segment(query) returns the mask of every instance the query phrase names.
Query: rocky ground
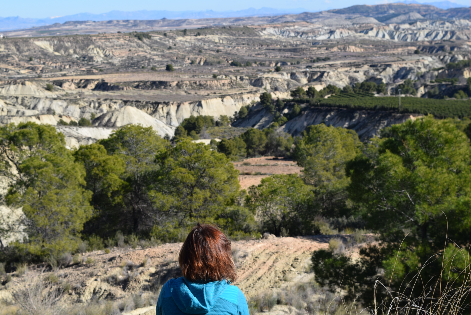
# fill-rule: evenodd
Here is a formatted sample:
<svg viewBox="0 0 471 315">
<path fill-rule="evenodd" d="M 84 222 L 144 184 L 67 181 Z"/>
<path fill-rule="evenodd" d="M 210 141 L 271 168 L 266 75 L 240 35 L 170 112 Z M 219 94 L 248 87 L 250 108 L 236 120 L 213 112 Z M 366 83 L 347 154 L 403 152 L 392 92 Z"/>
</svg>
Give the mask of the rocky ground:
<svg viewBox="0 0 471 315">
<path fill-rule="evenodd" d="M 139 246 L 135 249 L 114 248 L 108 253 L 102 250 L 83 254 L 78 263 L 73 262 L 55 271 L 51 270 L 42 266 L 31 266 L 29 271 L 24 274 L 14 273 L 11 281 L 0 287 L 0 297 L 6 301 L 11 301 L 11 292 L 16 288 L 29 284 L 34 274 L 41 273 L 67 289 L 67 293 L 64 298 L 64 302 L 78 305 L 102 300 L 127 301 L 131 297 L 137 295 L 143 297 L 150 296 L 155 299 L 161 286 L 169 279 L 180 275 L 177 261 L 181 243 L 161 245 L 143 249 Z M 328 248 L 330 239 L 337 236 L 287 237 L 278 237 L 267 235 L 265 239 L 233 241 L 232 244 L 234 260 L 237 266 L 238 279 L 234 284 L 240 288 L 249 300 L 264 292 L 269 292 L 295 284 L 311 281 L 313 276 L 310 270 L 310 257 L 315 250 Z M 152 306 L 134 312 L 131 314 L 152 314 Z M 274 314 L 280 311 L 279 307 L 274 309 Z M 280 310 L 286 311 L 286 307 Z"/>
</svg>

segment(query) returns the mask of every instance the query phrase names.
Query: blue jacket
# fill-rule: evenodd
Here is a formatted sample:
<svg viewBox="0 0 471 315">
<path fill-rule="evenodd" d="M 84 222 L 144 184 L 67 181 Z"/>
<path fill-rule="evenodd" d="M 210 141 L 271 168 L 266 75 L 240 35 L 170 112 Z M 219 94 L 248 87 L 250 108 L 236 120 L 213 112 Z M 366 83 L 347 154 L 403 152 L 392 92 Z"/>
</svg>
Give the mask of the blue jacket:
<svg viewBox="0 0 471 315">
<path fill-rule="evenodd" d="M 232 285 L 226 280 L 204 283 L 199 283 L 191 282 L 181 276 L 180 278 L 169 280 L 163 287 L 160 293 L 156 309 L 156 315 L 200 314 L 217 315 L 250 315 L 245 297 L 241 290 L 237 287 Z"/>
</svg>

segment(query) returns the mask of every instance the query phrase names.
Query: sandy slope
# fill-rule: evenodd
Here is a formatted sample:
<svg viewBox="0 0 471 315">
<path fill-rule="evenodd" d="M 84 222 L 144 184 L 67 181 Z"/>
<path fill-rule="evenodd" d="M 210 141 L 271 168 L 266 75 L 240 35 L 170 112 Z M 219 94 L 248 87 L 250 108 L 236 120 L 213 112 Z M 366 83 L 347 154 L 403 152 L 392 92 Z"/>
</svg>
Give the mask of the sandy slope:
<svg viewBox="0 0 471 315">
<path fill-rule="evenodd" d="M 77 264 L 61 269 L 55 273 L 59 278 L 59 282 L 71 284 L 72 288 L 66 297 L 69 303 L 80 303 L 87 302 L 93 299 L 107 299 L 120 300 L 141 292 L 156 292 L 168 279 L 180 276 L 180 272 L 177 261 L 181 243 L 173 243 L 145 249 L 122 249 L 114 248 L 107 254 L 103 251 L 97 251 L 85 254 L 83 259 L 89 258 L 94 261 L 89 264 Z M 327 248 L 330 237 L 317 236 L 313 237 L 284 237 L 277 238 L 271 235 L 269 239 L 234 241 L 233 245 L 234 259 L 238 268 L 238 280 L 234 283 L 239 286 L 248 298 L 260 293 L 309 278 L 309 260 L 313 251 L 323 248 Z M 26 277 L 13 277 L 13 281 L 6 285 L 6 290 L 0 290 L 0 298 L 9 299 L 11 290 L 14 286 L 23 285 Z M 44 267 L 36 265 L 35 271 L 40 272 Z M 152 314 L 143 309 L 142 313 L 137 312 L 132 314 Z M 124 266 L 128 265 L 134 264 L 131 270 Z"/>
</svg>

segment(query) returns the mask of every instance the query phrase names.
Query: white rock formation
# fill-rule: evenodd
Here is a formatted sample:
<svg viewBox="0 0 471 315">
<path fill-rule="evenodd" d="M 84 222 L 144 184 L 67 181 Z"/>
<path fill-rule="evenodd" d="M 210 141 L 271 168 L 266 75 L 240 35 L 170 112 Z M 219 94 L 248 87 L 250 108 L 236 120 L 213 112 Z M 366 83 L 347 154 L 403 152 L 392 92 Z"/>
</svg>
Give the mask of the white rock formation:
<svg viewBox="0 0 471 315">
<path fill-rule="evenodd" d="M 114 128 L 94 127 L 87 127 L 65 126 L 56 126 L 56 130 L 64 134 L 66 142 L 66 146 L 70 149 L 77 148 L 81 145 L 86 145 L 94 143 L 99 140 L 108 138 L 115 129 Z"/>
<path fill-rule="evenodd" d="M 162 137 L 166 135 L 173 136 L 176 128 L 172 126 L 168 125 L 136 108 L 131 106 L 126 106 L 118 110 L 111 111 L 99 117 L 93 121 L 94 126 L 107 127 L 119 127 L 124 126 L 130 124 L 139 124 L 145 127 L 151 127 Z"/>
<path fill-rule="evenodd" d="M 19 95 L 26 96 L 51 97 L 56 97 L 56 95 L 46 90 L 41 89 L 36 85 L 29 82 L 24 82 L 24 84 L 12 85 L 7 85 L 0 88 L 0 95 L 9 96 L 15 96 Z"/>
</svg>

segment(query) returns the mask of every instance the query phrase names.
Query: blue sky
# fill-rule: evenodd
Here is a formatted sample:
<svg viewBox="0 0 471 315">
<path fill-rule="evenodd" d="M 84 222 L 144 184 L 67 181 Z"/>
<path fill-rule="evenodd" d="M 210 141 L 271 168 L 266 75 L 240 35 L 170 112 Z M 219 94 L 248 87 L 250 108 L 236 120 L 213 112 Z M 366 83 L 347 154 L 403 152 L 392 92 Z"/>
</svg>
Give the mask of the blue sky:
<svg viewBox="0 0 471 315">
<path fill-rule="evenodd" d="M 4 0 L 0 2 L 0 17 L 18 16 L 32 18 L 42 18 L 68 15 L 87 12 L 96 14 L 108 12 L 114 10 L 128 11 L 147 10 L 169 10 L 174 11 L 193 10 L 197 11 L 212 10 L 216 11 L 237 10 L 246 9 L 252 7 L 257 8 L 266 7 L 283 9 L 288 8 L 304 8 L 308 10 L 315 11 L 345 7 L 357 4 L 375 4 L 399 1 L 381 0 L 239 0 L 235 1 L 215 0 L 172 0 L 168 1 L 158 0 L 80 0 L 76 1 L 66 0 Z M 454 2 L 469 6 L 469 0 L 454 0 Z M 436 2 L 433 0 L 419 0 L 419 2 Z"/>
</svg>

